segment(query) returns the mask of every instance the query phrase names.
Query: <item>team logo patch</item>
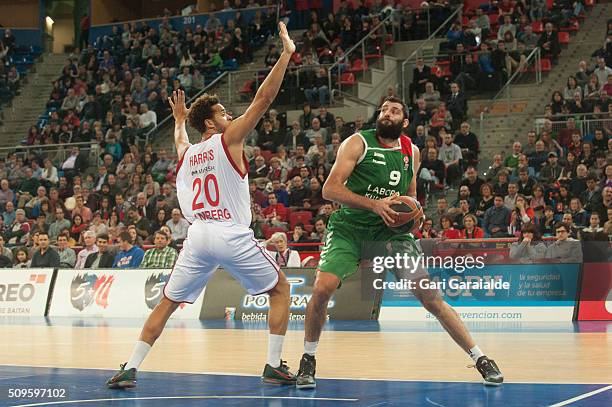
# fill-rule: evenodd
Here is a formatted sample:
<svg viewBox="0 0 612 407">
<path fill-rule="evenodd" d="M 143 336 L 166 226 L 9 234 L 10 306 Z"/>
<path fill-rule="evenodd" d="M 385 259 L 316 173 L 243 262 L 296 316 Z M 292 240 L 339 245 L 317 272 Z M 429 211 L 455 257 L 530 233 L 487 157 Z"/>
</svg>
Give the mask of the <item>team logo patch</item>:
<svg viewBox="0 0 612 407">
<path fill-rule="evenodd" d="M 410 157 L 406 155 L 404 157 L 404 167 L 405 171 L 408 171 L 410 166 Z"/>
</svg>

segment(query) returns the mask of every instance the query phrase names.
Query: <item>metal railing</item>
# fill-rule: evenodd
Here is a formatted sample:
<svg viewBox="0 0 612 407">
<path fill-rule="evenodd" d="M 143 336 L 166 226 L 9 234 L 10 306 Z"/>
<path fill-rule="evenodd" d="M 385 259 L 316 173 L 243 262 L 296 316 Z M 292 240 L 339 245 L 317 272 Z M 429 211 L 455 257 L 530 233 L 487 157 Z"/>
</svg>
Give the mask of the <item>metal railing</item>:
<svg viewBox="0 0 612 407">
<path fill-rule="evenodd" d="M 534 119 L 534 125 L 533 127 L 538 134 L 545 128 L 545 121 L 550 120 L 552 125 L 551 127 L 553 131 L 559 131 L 565 129 L 569 119 L 574 119 L 575 123 L 575 128 L 580 131 L 583 136 L 587 134 L 593 134 L 596 129 L 604 130 L 607 123 L 612 125 L 612 115 L 608 112 L 602 112 L 600 113 L 585 113 L 561 115 L 554 115 L 553 117 L 539 116 Z"/>
<path fill-rule="evenodd" d="M 215 86 L 224 78 L 228 75 L 228 71 L 224 71 L 221 75 L 217 77 L 211 82 L 186 101 L 187 106 L 200 96 L 208 91 Z M 145 135 L 145 145 L 149 144 L 149 143 L 153 136 L 161 130 L 169 121 L 173 119 L 172 114 L 169 114 L 152 129 L 148 131 Z"/>
<path fill-rule="evenodd" d="M 425 46 L 429 46 L 439 33 L 449 26 L 450 23 L 455 20 L 461 20 L 463 8 L 462 6 L 456 8 L 446 20 L 441 24 L 438 27 L 434 32 L 429 35 L 427 39 L 414 50 L 401 64 L 401 85 L 402 89 L 401 93 L 405 102 L 409 100 L 406 72 L 408 65 L 412 67 L 415 66 L 416 58 L 421 55 Z"/>
<path fill-rule="evenodd" d="M 354 52 L 361 51 L 360 59 L 364 62 L 362 66 L 362 72 L 365 72 L 367 69 L 365 65 L 366 57 L 366 42 L 375 35 L 380 35 L 379 30 L 383 29 L 382 38 L 380 45 L 381 49 L 377 50 L 382 55 L 386 49 L 387 43 L 386 45 L 387 36 L 386 27 L 394 17 L 393 13 L 392 13 L 371 29 L 367 35 L 362 38 L 354 45 L 345 52 L 343 57 L 337 60 L 328 70 L 328 88 L 330 91 L 330 103 L 333 103 L 332 84 L 332 76 L 335 70 L 337 77 L 337 89 L 341 90 L 341 78 L 343 71 L 343 66 L 349 62 Z M 394 24 L 391 24 L 392 34 L 393 38 L 395 38 L 394 32 L 395 28 Z"/>
<path fill-rule="evenodd" d="M 0 147 L 0 156 L 5 157 L 10 153 L 27 158 L 28 155 L 33 152 L 40 156 L 52 158 L 54 165 L 61 165 L 71 153 L 71 149 L 78 146 L 81 151 L 85 150 L 90 152 L 90 158 L 97 157 L 102 151 L 99 144 L 90 142 L 79 142 L 77 143 L 49 144 L 37 145 L 29 145 L 9 147 Z M 96 158 L 96 166 L 99 166 L 100 160 Z"/>
<path fill-rule="evenodd" d="M 535 81 L 538 85 L 542 82 L 541 65 L 541 51 L 539 47 L 535 47 L 526 58 L 523 67 L 517 70 L 510 76 L 506 82 L 498 92 L 492 99 L 493 103 L 502 98 L 505 92 L 505 98 L 507 102 L 508 112 L 510 114 L 510 102 L 512 98 L 512 86 L 517 84 L 515 83 L 522 79 L 528 71 L 529 65 L 533 64 L 535 71 Z"/>
</svg>

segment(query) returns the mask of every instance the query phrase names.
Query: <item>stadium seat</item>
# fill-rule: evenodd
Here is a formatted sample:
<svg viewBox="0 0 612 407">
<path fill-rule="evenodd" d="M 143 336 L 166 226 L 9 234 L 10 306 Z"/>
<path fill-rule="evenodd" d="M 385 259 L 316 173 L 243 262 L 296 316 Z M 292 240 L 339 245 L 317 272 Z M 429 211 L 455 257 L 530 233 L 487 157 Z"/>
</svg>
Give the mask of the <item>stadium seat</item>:
<svg viewBox="0 0 612 407">
<path fill-rule="evenodd" d="M 239 93 L 244 94 L 249 94 L 253 92 L 254 90 L 254 80 L 247 80 L 239 91 Z"/>
<path fill-rule="evenodd" d="M 234 58 L 224 61 L 223 65 L 223 69 L 229 71 L 233 71 L 238 69 L 238 63 L 236 59 Z"/>
<path fill-rule="evenodd" d="M 290 228 L 293 229 L 297 223 L 302 223 L 305 225 L 310 224 L 310 222 L 313 216 L 311 211 L 297 211 L 290 214 L 289 219 L 290 224 Z"/>
<path fill-rule="evenodd" d="M 550 59 L 543 58 L 545 59 L 541 59 L 541 68 L 542 72 L 550 72 L 552 68 L 552 65 Z"/>
<path fill-rule="evenodd" d="M 560 31 L 558 34 L 559 43 L 562 45 L 568 45 L 570 41 L 570 36 L 568 32 L 566 32 Z"/>
<path fill-rule="evenodd" d="M 348 72 L 355 72 L 353 73 L 364 71 L 368 69 L 368 64 L 367 60 L 357 59 L 355 60 L 354 60 L 352 65 Z"/>
<path fill-rule="evenodd" d="M 357 82 L 354 74 L 350 72 L 344 72 L 341 77 L 340 84 L 344 85 L 348 85 L 351 86 L 357 84 Z"/>
<path fill-rule="evenodd" d="M 542 21 L 533 21 L 532 24 L 533 33 L 540 34 L 544 31 L 543 29 L 543 25 Z"/>
<path fill-rule="evenodd" d="M 585 6 L 588 7 L 593 7 L 595 3 L 595 0 L 585 0 Z"/>
<path fill-rule="evenodd" d="M 267 150 L 261 150 L 261 156 L 264 157 L 266 163 L 268 163 L 273 154 L 271 151 Z"/>
<path fill-rule="evenodd" d="M 284 232 L 284 228 L 280 227 L 272 227 L 266 224 L 262 224 L 262 231 L 266 240 L 270 238 L 274 233 L 279 232 Z"/>
</svg>

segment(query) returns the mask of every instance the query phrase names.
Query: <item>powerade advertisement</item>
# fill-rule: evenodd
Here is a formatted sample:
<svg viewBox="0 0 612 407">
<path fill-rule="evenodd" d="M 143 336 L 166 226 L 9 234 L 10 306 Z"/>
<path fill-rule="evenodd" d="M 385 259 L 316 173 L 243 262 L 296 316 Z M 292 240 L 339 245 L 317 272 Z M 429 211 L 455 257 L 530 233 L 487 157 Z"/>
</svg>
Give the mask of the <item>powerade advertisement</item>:
<svg viewBox="0 0 612 407">
<path fill-rule="evenodd" d="M 384 286 L 384 290 L 380 320 L 404 320 L 427 321 L 435 318 L 423 308 L 410 289 L 409 284 L 426 284 L 425 289 L 437 289 L 443 297 L 460 315 L 465 320 L 522 321 L 546 320 L 550 321 L 571 320 L 577 295 L 581 264 L 511 264 L 501 265 L 497 264 L 479 268 L 466 268 L 461 274 L 450 268 L 428 268 L 430 277 L 428 281 L 398 281 L 393 273 L 387 273 L 383 281 L 374 281 L 375 285 Z"/>
<path fill-rule="evenodd" d="M 238 282 L 228 273 L 220 268 L 208 282 L 200 319 L 227 319 L 245 322 L 254 321 L 261 322 L 266 320 L 269 307 L 269 296 L 265 294 L 253 296 L 247 293 Z M 375 313 L 380 297 L 376 297 L 375 289 L 370 290 L 370 296 L 362 296 L 362 280 L 358 273 L 343 282 L 341 287 L 331 299 L 328 305 L 328 320 L 364 320 L 375 319 Z M 291 301 L 290 306 L 290 321 L 304 321 L 307 303 L 311 296 L 315 275 L 315 270 L 310 268 L 283 269 L 290 286 Z"/>
</svg>

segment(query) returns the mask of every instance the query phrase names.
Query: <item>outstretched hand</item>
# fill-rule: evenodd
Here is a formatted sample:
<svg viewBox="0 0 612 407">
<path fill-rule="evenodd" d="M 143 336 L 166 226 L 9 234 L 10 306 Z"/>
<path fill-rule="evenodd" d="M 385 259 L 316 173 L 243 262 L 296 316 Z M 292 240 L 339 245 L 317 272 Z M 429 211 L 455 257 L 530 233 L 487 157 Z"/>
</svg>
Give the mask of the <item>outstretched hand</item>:
<svg viewBox="0 0 612 407">
<path fill-rule="evenodd" d="M 167 98 L 172 109 L 173 117 L 177 123 L 184 123 L 186 120 L 190 110 L 186 107 L 185 98 L 185 92 L 179 89 L 178 91 L 174 91 L 171 97 Z"/>
<path fill-rule="evenodd" d="M 293 41 L 290 37 L 287 30 L 286 26 L 283 22 L 279 22 L 278 24 L 279 30 L 279 35 L 282 41 L 283 45 L 283 52 L 287 53 L 290 55 L 294 53 L 296 49 L 295 45 Z"/>
</svg>

